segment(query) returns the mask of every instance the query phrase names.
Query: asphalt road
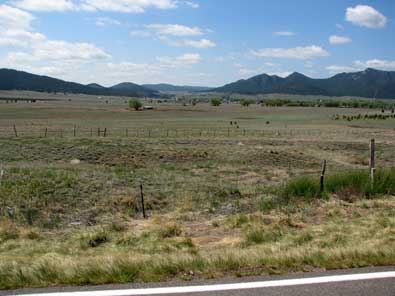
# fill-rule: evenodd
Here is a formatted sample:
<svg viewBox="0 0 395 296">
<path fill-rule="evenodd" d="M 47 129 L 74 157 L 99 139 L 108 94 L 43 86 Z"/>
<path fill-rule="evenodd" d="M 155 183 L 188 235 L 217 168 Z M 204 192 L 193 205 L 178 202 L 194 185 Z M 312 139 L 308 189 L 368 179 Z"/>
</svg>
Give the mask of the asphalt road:
<svg viewBox="0 0 395 296">
<path fill-rule="evenodd" d="M 379 267 L 377 268 L 368 268 L 312 273 L 294 274 L 282 276 L 271 276 L 236 278 L 228 278 L 220 280 L 216 280 L 189 282 L 181 282 L 146 284 L 112 285 L 89 287 L 64 287 L 44 289 L 25 289 L 9 291 L 0 291 L 0 295 L 75 296 L 113 296 L 146 295 L 181 296 L 185 295 L 208 296 L 224 295 L 235 296 L 291 296 L 325 296 L 337 295 L 352 296 L 395 296 L 395 267 Z M 203 290 L 207 292 L 198 292 Z"/>
</svg>

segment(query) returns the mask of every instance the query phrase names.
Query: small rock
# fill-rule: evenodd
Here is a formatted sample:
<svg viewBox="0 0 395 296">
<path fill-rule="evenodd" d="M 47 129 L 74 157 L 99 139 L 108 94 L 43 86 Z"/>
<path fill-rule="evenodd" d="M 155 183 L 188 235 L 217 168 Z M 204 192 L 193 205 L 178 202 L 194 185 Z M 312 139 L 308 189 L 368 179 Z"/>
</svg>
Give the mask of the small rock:
<svg viewBox="0 0 395 296">
<path fill-rule="evenodd" d="M 81 161 L 78 159 L 73 159 L 69 162 L 71 163 L 69 164 L 76 165 L 80 164 Z"/>
</svg>

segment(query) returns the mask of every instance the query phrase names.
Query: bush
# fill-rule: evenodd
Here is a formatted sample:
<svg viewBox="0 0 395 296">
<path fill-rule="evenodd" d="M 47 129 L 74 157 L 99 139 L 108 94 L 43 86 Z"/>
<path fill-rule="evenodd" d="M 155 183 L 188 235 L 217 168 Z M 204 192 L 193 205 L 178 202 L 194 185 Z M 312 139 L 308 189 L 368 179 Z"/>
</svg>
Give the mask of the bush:
<svg viewBox="0 0 395 296">
<path fill-rule="evenodd" d="M 221 99 L 217 98 L 213 98 L 212 100 L 211 98 L 211 105 L 214 106 L 220 106 L 222 103 Z"/>
<path fill-rule="evenodd" d="M 129 106 L 131 109 L 135 109 L 137 112 L 141 107 L 142 109 L 142 103 L 138 100 L 130 100 L 129 102 Z"/>
</svg>

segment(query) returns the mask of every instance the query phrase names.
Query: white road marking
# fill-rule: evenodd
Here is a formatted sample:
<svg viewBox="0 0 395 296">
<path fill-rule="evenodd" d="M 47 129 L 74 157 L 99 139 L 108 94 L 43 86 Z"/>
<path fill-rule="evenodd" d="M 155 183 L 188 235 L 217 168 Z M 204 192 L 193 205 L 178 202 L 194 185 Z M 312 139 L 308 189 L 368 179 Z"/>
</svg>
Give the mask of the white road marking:
<svg viewBox="0 0 395 296">
<path fill-rule="evenodd" d="M 259 288 L 280 287 L 330 283 L 355 281 L 379 279 L 395 278 L 395 271 L 391 271 L 387 272 L 367 273 L 358 274 L 340 275 L 318 277 L 294 279 L 267 281 L 225 284 L 194 286 L 170 287 L 156 288 L 134 289 L 111 290 L 97 291 L 64 292 L 50 293 L 43 293 L 19 295 L 17 296 L 123 296 L 146 295 L 176 294 L 183 293 L 212 292 L 235 290 L 255 289 Z"/>
</svg>

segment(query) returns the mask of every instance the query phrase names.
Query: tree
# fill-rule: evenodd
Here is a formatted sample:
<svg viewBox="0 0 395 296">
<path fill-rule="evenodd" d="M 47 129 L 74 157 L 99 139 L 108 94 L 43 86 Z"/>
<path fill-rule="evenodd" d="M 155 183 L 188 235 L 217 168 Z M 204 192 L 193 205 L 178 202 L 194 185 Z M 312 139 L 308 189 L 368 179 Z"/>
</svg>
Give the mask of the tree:
<svg viewBox="0 0 395 296">
<path fill-rule="evenodd" d="M 212 100 L 211 98 L 211 105 L 214 106 L 220 106 L 222 103 L 221 99 L 217 98 L 213 98 Z"/>
<path fill-rule="evenodd" d="M 250 99 L 241 99 L 240 102 L 241 105 L 244 106 L 248 107 L 249 105 L 254 103 L 254 100 Z"/>
<path fill-rule="evenodd" d="M 142 103 L 138 100 L 130 100 L 129 103 L 129 108 L 134 109 L 137 111 L 142 107 Z"/>
</svg>

